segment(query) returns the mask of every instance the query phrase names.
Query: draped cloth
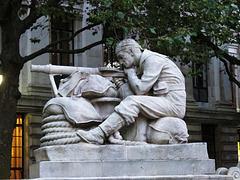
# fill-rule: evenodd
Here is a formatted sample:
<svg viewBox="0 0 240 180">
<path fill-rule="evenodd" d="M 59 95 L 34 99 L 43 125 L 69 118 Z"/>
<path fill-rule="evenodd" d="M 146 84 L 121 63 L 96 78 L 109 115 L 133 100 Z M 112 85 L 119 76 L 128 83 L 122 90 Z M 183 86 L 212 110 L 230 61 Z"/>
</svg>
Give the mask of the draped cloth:
<svg viewBox="0 0 240 180">
<path fill-rule="evenodd" d="M 77 98 L 65 97 L 56 97 L 58 98 L 53 98 L 48 101 L 45 105 L 43 109 L 43 114 L 45 113 L 47 109 L 50 105 L 54 105 L 59 107 L 63 110 L 62 111 L 66 118 L 66 120 L 73 124 L 81 125 L 95 123 L 101 123 L 102 121 L 101 117 L 89 100 L 86 99 L 81 97 Z"/>
</svg>

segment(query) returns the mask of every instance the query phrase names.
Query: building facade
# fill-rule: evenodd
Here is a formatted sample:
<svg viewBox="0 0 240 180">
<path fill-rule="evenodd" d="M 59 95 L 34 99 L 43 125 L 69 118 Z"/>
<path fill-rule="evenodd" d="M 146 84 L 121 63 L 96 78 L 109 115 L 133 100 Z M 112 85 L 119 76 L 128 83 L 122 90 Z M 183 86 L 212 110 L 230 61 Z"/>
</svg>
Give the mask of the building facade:
<svg viewBox="0 0 240 180">
<path fill-rule="evenodd" d="M 239 140 L 237 128 L 239 124 L 239 108 L 240 96 L 239 88 L 229 81 L 223 65 L 218 59 L 213 58 L 210 64 L 206 64 L 202 75 L 198 77 L 186 77 L 187 105 L 187 111 L 184 119 L 188 126 L 190 136 L 188 142 L 207 142 L 209 157 L 216 160 L 216 168 L 236 166 L 238 162 L 238 142 Z M 41 119 L 42 109 L 45 104 L 52 96 L 49 77 L 47 74 L 31 72 L 31 65 L 44 65 L 49 64 L 96 67 L 103 66 L 104 51 L 104 47 L 100 45 L 89 50 L 82 54 L 69 55 L 51 54 L 45 54 L 25 64 L 21 72 L 19 88 L 22 94 L 22 96 L 18 103 L 17 112 L 17 125 L 13 135 L 12 166 L 12 174 L 11 178 L 28 178 L 29 174 L 29 166 L 35 162 L 34 154 L 34 150 L 40 147 L 41 129 Z M 50 42 L 59 38 L 70 35 L 78 29 L 86 25 L 86 19 L 84 16 L 82 21 L 76 21 L 60 26 L 57 23 L 50 25 L 50 31 L 46 30 L 39 31 L 39 29 L 32 31 L 29 30 L 21 36 L 20 47 L 22 56 L 28 55 L 36 51 Z M 93 37 L 91 31 L 85 31 L 74 39 L 74 43 L 61 44 L 59 48 L 75 49 L 83 47 L 101 38 L 101 26 L 99 26 L 99 33 Z M 240 58 L 239 45 L 235 44 L 225 47 L 235 56 Z M 32 44 L 29 39 L 37 36 L 41 38 L 41 44 Z M 237 78 L 240 79 L 240 71 L 238 67 L 233 67 Z M 182 72 L 186 74 L 190 69 L 186 66 L 180 66 Z M 45 18 L 40 18 L 37 22 L 43 22 Z"/>
</svg>

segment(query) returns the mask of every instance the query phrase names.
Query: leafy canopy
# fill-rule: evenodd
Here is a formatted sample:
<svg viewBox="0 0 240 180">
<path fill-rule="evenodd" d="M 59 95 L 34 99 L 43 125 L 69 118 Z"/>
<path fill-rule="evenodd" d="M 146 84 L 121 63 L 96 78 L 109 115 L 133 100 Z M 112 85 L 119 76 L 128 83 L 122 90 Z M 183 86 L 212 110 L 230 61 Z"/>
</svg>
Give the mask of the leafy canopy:
<svg viewBox="0 0 240 180">
<path fill-rule="evenodd" d="M 230 79 L 240 87 L 239 83 L 235 78 L 231 71 L 229 64 L 236 65 L 240 65 L 239 60 L 232 56 L 224 49 L 224 45 L 231 43 L 235 43 L 239 44 L 240 40 L 240 29 L 239 0 L 180 0 L 176 1 L 154 0 L 90 0 L 89 3 L 94 7 L 89 13 L 89 22 L 97 22 L 102 21 L 104 27 L 105 37 L 109 44 L 116 44 L 119 40 L 119 30 L 123 30 L 126 35 L 130 35 L 137 38 L 141 44 L 153 50 L 167 55 L 176 60 L 180 60 L 182 64 L 189 64 L 193 62 L 200 65 L 210 61 L 211 57 L 217 56 L 224 64 Z"/>
<path fill-rule="evenodd" d="M 85 1 L 77 0 L 32 0 L 35 4 L 38 14 L 51 17 L 50 20 L 54 20 L 60 17 L 64 23 L 76 19 L 81 18 L 86 12 L 88 16 L 87 20 L 89 27 L 94 29 L 94 24 L 102 24 L 103 30 L 103 39 L 100 43 L 104 43 L 108 46 L 113 47 L 122 39 L 122 31 L 127 36 L 138 39 L 140 44 L 150 49 L 167 55 L 171 57 L 175 60 L 179 60 L 183 64 L 190 64 L 193 62 L 198 65 L 210 62 L 211 57 L 217 56 L 224 64 L 230 80 L 234 82 L 240 87 L 240 83 L 235 78 L 231 71 L 230 65 L 240 65 L 240 61 L 228 53 L 224 48 L 228 43 L 235 43 L 239 44 L 240 36 L 239 30 L 240 30 L 239 0 L 180 0 L 176 1 L 154 0 L 89 0 Z M 27 8 L 21 8 L 20 14 L 27 14 Z M 33 30 L 39 27 L 46 28 L 40 23 L 32 27 Z M 32 38 L 32 42 L 37 43 L 40 39 Z M 83 9 L 83 2 L 87 3 Z M 100 29 L 96 28 L 94 34 Z M 28 7 L 32 5 L 31 2 Z M 43 52 L 50 52 L 49 50 Z"/>
</svg>

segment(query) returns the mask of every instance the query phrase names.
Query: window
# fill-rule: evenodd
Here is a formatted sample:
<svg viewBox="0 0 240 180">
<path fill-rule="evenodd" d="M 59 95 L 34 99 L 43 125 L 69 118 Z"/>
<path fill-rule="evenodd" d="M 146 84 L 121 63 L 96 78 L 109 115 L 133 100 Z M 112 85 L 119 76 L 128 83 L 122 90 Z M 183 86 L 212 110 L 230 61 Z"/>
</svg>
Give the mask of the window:
<svg viewBox="0 0 240 180">
<path fill-rule="evenodd" d="M 61 18 L 57 19 L 55 19 L 51 21 L 51 40 L 52 42 L 65 38 L 67 38 L 73 35 L 73 21 L 69 22 L 63 22 Z M 51 60 L 51 64 L 58 65 L 73 66 L 74 64 L 74 54 L 68 54 L 52 53 Z M 70 41 L 68 42 L 64 42 L 57 44 L 54 48 L 65 50 L 70 50 L 74 49 L 74 41 Z"/>
<path fill-rule="evenodd" d="M 116 43 L 115 45 L 114 43 L 110 45 L 107 43 L 105 43 L 103 47 L 104 47 L 104 64 L 107 66 L 115 67 L 116 65 L 116 68 L 119 64 L 115 53 L 115 47 Z M 124 38 L 124 32 L 121 30 L 117 29 L 116 28 L 114 32 L 116 33 L 116 34 L 118 38 L 118 40 L 123 40 Z M 111 33 L 114 33 L 108 30 L 108 26 L 104 27 L 104 35 L 106 38 L 111 36 L 115 36 Z M 116 39 L 117 41 L 117 38 Z"/>
<path fill-rule="evenodd" d="M 208 102 L 208 90 L 207 73 L 207 64 L 201 65 L 193 64 L 193 71 L 195 72 L 199 72 L 199 74 L 197 76 L 193 77 L 193 91 L 194 99 L 199 102 Z"/>
<path fill-rule="evenodd" d="M 115 50 L 113 45 L 108 45 L 104 44 L 104 61 L 105 65 L 109 65 L 113 66 L 114 62 L 118 61 L 117 60 L 115 54 Z"/>
<path fill-rule="evenodd" d="M 11 166 L 11 174 L 10 179 L 22 179 L 23 177 L 23 116 L 21 115 L 17 115 L 17 121 L 16 126 L 13 132 L 12 145 L 12 149 Z"/>
</svg>

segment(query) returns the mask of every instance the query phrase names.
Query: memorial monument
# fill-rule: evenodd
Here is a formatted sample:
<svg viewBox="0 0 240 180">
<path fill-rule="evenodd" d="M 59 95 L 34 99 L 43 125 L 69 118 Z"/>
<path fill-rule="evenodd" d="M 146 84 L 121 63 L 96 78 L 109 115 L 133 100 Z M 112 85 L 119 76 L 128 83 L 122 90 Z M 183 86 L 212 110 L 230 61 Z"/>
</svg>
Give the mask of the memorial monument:
<svg viewBox="0 0 240 180">
<path fill-rule="evenodd" d="M 144 49 L 134 39 L 125 39 L 116 46 L 116 54 L 119 61 L 123 66 L 124 70 L 103 67 L 99 68 L 93 68 L 46 66 L 33 66 L 31 70 L 53 74 L 63 74 L 71 76 L 61 80 L 58 89 L 53 80 L 53 75 L 50 76 L 54 97 L 48 101 L 43 110 L 43 119 L 41 145 L 35 155 L 37 162 L 32 168 L 31 177 L 50 178 L 77 178 L 86 177 L 90 179 L 98 178 L 123 179 L 160 179 L 165 177 L 183 179 L 207 179 L 211 178 L 226 179 L 233 179 L 229 176 L 215 176 L 215 169 L 214 160 L 209 159 L 205 143 L 187 143 L 188 137 L 187 126 L 183 119 L 186 109 L 186 97 L 184 77 L 179 69 L 167 56 Z"/>
</svg>

